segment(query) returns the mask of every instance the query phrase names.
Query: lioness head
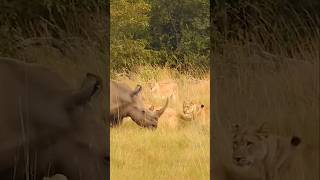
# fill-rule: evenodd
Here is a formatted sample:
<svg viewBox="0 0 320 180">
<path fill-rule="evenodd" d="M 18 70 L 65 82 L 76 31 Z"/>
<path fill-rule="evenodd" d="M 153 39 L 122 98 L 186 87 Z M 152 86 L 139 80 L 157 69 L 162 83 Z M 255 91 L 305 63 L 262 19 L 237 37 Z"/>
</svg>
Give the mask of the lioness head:
<svg viewBox="0 0 320 180">
<path fill-rule="evenodd" d="M 302 140 L 298 137 L 294 136 L 284 142 L 277 141 L 270 138 L 267 130 L 264 123 L 257 127 L 253 127 L 243 126 L 241 128 L 239 124 L 234 124 L 232 127 L 233 134 L 232 151 L 232 160 L 235 165 L 242 167 L 247 167 L 251 166 L 256 163 L 264 161 L 271 152 L 268 151 L 273 148 L 268 147 L 273 143 L 282 143 L 287 144 L 291 147 L 295 147 L 299 145 Z"/>
<path fill-rule="evenodd" d="M 256 129 L 255 128 L 247 127 L 242 127 L 238 124 L 234 124 L 232 127 L 233 135 L 232 150 L 232 159 L 234 164 L 238 166 L 251 166 L 255 161 L 263 159 L 267 152 L 266 147 L 264 143 L 264 139 L 268 136 L 263 126 Z"/>
<path fill-rule="evenodd" d="M 185 120 L 194 120 L 198 115 L 199 114 L 200 114 L 204 107 L 204 105 L 202 104 L 198 104 L 194 103 L 191 101 L 184 100 L 183 103 L 183 116 Z"/>
</svg>

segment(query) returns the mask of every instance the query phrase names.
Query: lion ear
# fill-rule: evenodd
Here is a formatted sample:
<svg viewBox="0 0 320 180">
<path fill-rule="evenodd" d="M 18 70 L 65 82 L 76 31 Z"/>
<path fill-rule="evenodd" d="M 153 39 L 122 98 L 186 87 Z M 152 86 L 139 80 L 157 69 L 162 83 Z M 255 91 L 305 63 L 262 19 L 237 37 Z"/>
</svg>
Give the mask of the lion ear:
<svg viewBox="0 0 320 180">
<path fill-rule="evenodd" d="M 265 138 L 267 138 L 269 133 L 269 129 L 266 122 L 264 122 L 260 124 L 256 131 L 259 136 Z"/>
</svg>

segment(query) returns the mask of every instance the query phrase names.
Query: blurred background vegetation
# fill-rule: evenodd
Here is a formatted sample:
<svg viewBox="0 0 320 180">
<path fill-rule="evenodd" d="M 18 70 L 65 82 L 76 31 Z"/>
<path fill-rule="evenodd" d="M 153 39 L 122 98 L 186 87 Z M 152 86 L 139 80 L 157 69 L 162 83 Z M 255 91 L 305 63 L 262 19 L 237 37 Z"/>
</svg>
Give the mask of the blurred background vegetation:
<svg viewBox="0 0 320 180">
<path fill-rule="evenodd" d="M 220 0 L 212 1 L 211 20 L 211 32 L 210 28 L 210 2 L 206 0 L 112 0 L 108 1 L 102 0 L 1 0 L 0 5 L 0 56 L 20 56 L 17 52 L 26 47 L 44 45 L 57 49 L 62 53 L 77 45 L 89 45 L 98 50 L 100 61 L 103 61 L 109 52 L 107 46 L 109 39 L 111 44 L 110 50 L 111 70 L 119 72 L 133 70 L 136 65 L 148 65 L 174 68 L 182 72 L 197 69 L 208 72 L 210 51 L 210 35 L 214 53 L 221 53 L 231 51 L 224 46 L 230 42 L 242 45 L 248 45 L 250 52 L 258 49 L 276 55 L 299 58 L 306 60 L 315 59 L 316 54 L 306 52 L 319 52 L 314 50 L 319 48 L 319 23 L 320 1 L 316 0 L 299 1 L 295 0 L 285 0 L 281 1 L 271 0 L 258 1 L 250 0 Z M 109 18 L 107 13 L 109 2 L 111 7 L 111 13 L 110 40 L 106 23 Z"/>
<path fill-rule="evenodd" d="M 299 150 L 290 163 L 291 167 L 279 172 L 279 176 L 274 179 L 289 180 L 315 180 L 319 179 L 319 152 L 319 94 L 320 24 L 320 0 L 265 0 L 261 1 L 249 0 L 214 0 L 211 5 L 211 67 L 211 102 L 213 109 L 211 119 L 211 131 L 216 139 L 212 142 L 211 151 L 216 154 L 213 158 L 213 178 L 223 179 L 217 176 L 221 173 L 221 162 L 226 162 L 231 155 L 232 143 L 228 130 L 233 123 L 255 125 L 266 123 L 271 133 L 289 137 L 295 134 L 303 139 L 303 147 Z"/>
<path fill-rule="evenodd" d="M 176 69 L 182 72 L 186 72 L 197 69 L 197 72 L 208 72 L 209 68 L 209 45 L 210 41 L 209 0 L 178 0 L 174 1 L 160 0 L 110 0 L 111 18 L 111 27 L 110 31 L 111 35 L 111 72 L 124 72 L 134 70 L 137 65 L 147 65 L 164 67 Z"/>
<path fill-rule="evenodd" d="M 0 0 L 0 57 L 9 57 L 24 61 L 45 65 L 53 69 L 63 76 L 72 86 L 78 87 L 87 72 L 91 72 L 100 76 L 106 81 L 107 68 L 106 63 L 109 51 L 109 39 L 108 16 L 109 6 L 108 1 L 102 0 L 5 0 Z M 101 102 L 103 106 L 106 99 L 102 98 Z"/>
<path fill-rule="evenodd" d="M 229 53 L 230 49 L 225 47 L 231 44 L 238 46 L 246 46 L 249 53 L 260 51 L 268 52 L 271 55 L 293 58 L 307 61 L 311 61 L 319 59 L 319 48 L 320 32 L 319 28 L 320 24 L 320 1 L 316 0 L 306 0 L 302 1 L 296 0 L 281 0 L 283 1 L 271 0 L 258 1 L 250 0 L 217 0 L 212 2 L 211 11 L 211 19 L 212 29 L 211 33 L 212 41 L 212 49 L 214 53 L 223 54 Z"/>
<path fill-rule="evenodd" d="M 86 41 L 96 45 L 101 50 L 107 52 L 104 48 L 106 45 L 106 39 L 108 38 L 107 27 L 105 26 L 107 18 L 107 1 L 101 0 L 75 0 L 71 1 L 67 0 L 2 0 L 0 3 L 0 56 L 9 55 L 15 56 L 17 49 L 30 45 L 42 44 L 45 42 L 39 42 L 46 40 L 46 44 L 63 51 L 64 46 L 72 44 L 75 41 Z"/>
<path fill-rule="evenodd" d="M 29 62 L 34 62 L 51 66 L 66 77 L 75 82 L 76 77 L 83 77 L 83 73 L 90 71 L 105 77 L 106 71 L 106 61 L 109 51 L 109 31 L 107 25 L 108 19 L 108 2 L 104 0 L 10 0 L 0 0 L 0 57 L 10 57 Z"/>
</svg>

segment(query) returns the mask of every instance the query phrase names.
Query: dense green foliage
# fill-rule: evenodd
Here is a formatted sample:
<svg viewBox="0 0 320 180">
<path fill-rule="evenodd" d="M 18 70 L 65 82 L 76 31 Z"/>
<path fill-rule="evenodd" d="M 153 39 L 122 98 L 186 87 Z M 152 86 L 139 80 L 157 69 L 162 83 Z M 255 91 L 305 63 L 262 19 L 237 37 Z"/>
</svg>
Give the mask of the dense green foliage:
<svg viewBox="0 0 320 180">
<path fill-rule="evenodd" d="M 209 62 L 209 44 L 210 40 L 209 31 L 209 1 L 205 0 L 180 0 L 174 1 L 156 0 L 152 1 L 144 0 L 111 0 L 111 69 L 115 71 L 122 70 L 131 70 L 137 65 L 149 65 L 164 66 L 177 69 L 181 71 L 187 71 L 191 69 L 202 70 L 208 70 Z"/>
<path fill-rule="evenodd" d="M 173 1 L 161 0 L 110 0 L 111 12 L 110 38 L 111 66 L 112 71 L 133 70 L 136 65 L 164 66 L 177 69 L 181 71 L 198 70 L 208 70 L 209 63 L 210 33 L 209 10 L 210 2 L 206 0 L 177 0 Z M 211 18 L 211 43 L 214 50 L 225 51 L 224 44 L 232 42 L 249 45 L 254 45 L 268 52 L 293 57 L 299 56 L 303 58 L 304 54 L 318 48 L 319 28 L 320 1 L 314 0 L 301 1 L 293 0 L 278 1 L 274 0 L 257 1 L 249 0 L 219 0 L 212 1 Z M 31 38 L 34 45 L 37 38 L 45 38 L 47 44 L 62 49 L 75 43 L 92 44 L 102 53 L 108 53 L 107 46 L 109 38 L 107 23 L 108 18 L 107 14 L 109 2 L 104 0 L 20 0 L 1 0 L 0 5 L 0 56 L 15 56 L 17 49 L 23 46 L 30 45 L 30 41 L 25 41 Z"/>
</svg>

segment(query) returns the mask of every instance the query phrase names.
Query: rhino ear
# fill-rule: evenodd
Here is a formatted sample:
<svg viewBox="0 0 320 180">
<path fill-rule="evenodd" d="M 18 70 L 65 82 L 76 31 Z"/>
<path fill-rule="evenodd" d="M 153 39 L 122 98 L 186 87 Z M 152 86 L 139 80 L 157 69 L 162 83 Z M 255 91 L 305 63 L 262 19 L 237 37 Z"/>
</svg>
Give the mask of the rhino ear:
<svg viewBox="0 0 320 180">
<path fill-rule="evenodd" d="M 87 73 L 86 76 L 85 80 L 84 80 L 80 89 L 74 91 L 67 101 L 67 106 L 70 108 L 85 104 L 89 102 L 93 96 L 95 96 L 98 94 L 100 94 L 102 87 L 102 82 L 101 78 L 93 74 L 89 73 Z"/>
<path fill-rule="evenodd" d="M 131 97 L 132 97 L 139 94 L 141 91 L 142 90 L 142 86 L 141 85 L 137 85 L 135 89 L 131 92 Z"/>
</svg>

